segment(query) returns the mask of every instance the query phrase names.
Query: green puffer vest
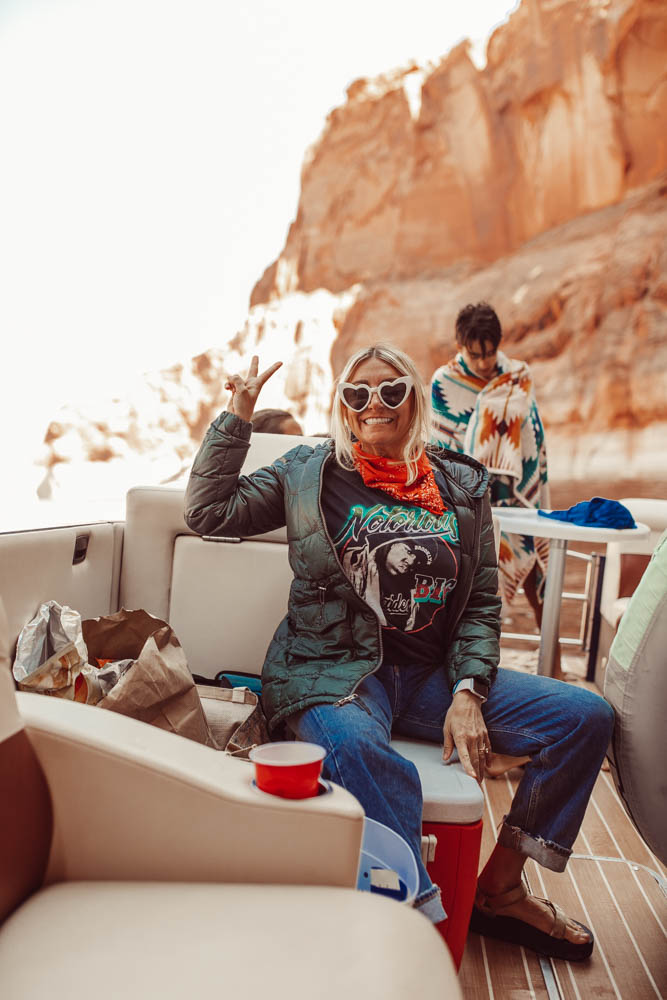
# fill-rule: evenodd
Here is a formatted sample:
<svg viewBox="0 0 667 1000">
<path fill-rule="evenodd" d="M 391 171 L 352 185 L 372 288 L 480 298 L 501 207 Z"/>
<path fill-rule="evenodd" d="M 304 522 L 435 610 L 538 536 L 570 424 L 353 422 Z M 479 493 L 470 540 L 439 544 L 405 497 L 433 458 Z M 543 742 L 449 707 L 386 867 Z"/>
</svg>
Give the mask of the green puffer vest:
<svg viewBox="0 0 667 1000">
<path fill-rule="evenodd" d="M 302 443 L 270 465 L 247 476 L 239 476 L 249 445 L 252 425 L 231 414 L 223 413 L 210 425 L 193 465 L 185 497 L 185 521 L 191 529 L 201 535 L 247 537 L 286 526 L 292 574 L 287 614 L 278 627 L 266 655 L 262 675 L 262 702 L 269 726 L 274 731 L 290 714 L 320 702 L 334 703 L 352 693 L 364 677 L 376 671 L 382 660 L 381 627 L 375 614 L 354 589 L 344 573 L 326 529 L 319 500 L 324 466 L 335 459 L 331 441 L 313 448 Z M 496 673 L 499 656 L 500 600 L 497 594 L 497 568 L 491 511 L 487 492 L 488 472 L 472 458 L 444 450 L 429 452 L 429 459 L 445 474 L 459 525 L 461 562 L 458 581 L 448 604 L 451 638 L 441 657 L 451 685 L 463 677 L 480 677 L 491 683 Z"/>
</svg>

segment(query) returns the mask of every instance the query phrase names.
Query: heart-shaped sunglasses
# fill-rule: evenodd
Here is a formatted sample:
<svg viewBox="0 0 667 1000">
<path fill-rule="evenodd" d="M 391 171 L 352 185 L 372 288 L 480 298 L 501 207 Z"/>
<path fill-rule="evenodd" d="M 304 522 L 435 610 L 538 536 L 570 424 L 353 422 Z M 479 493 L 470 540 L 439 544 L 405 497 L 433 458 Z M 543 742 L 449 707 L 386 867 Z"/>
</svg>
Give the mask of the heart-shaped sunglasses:
<svg viewBox="0 0 667 1000">
<path fill-rule="evenodd" d="M 337 387 L 338 394 L 345 406 L 356 412 L 361 412 L 370 405 L 372 396 L 375 392 L 384 406 L 391 409 L 396 409 L 406 401 L 414 385 L 413 378 L 408 375 L 389 381 L 384 381 L 377 386 L 370 386 L 364 383 L 357 384 L 346 382 L 339 383 Z"/>
</svg>

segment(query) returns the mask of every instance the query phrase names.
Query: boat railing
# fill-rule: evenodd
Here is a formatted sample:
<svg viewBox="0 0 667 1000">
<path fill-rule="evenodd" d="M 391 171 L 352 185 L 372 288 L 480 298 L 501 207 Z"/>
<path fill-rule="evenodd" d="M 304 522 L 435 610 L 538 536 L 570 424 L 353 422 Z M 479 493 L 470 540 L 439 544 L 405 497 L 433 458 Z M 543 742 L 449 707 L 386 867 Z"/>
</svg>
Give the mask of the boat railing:
<svg viewBox="0 0 667 1000">
<path fill-rule="evenodd" d="M 586 573 L 583 591 L 563 591 L 562 599 L 581 603 L 579 635 L 575 637 L 558 635 L 559 646 L 569 648 L 587 655 L 586 668 L 586 680 L 593 680 L 598 647 L 600 620 L 600 608 L 605 560 L 605 555 L 597 552 L 586 553 L 568 549 L 565 556 L 586 561 Z M 501 639 L 532 643 L 539 646 L 540 640 L 540 632 L 526 633 L 501 631 Z M 519 588 L 518 593 L 523 594 L 523 588 Z"/>
</svg>

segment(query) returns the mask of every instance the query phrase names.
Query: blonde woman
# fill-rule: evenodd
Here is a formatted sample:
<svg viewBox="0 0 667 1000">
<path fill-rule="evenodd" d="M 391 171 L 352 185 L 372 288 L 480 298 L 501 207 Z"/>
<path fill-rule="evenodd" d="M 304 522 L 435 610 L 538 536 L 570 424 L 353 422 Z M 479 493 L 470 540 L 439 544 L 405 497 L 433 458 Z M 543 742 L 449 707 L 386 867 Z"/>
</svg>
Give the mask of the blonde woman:
<svg viewBox="0 0 667 1000">
<path fill-rule="evenodd" d="M 548 678 L 499 669 L 499 597 L 487 470 L 471 457 L 425 447 L 430 433 L 427 397 L 413 362 L 402 352 L 379 343 L 352 356 L 338 379 L 332 419 L 332 438 L 313 448 L 301 443 L 271 465 L 246 476 L 239 476 L 252 431 L 252 415 L 260 390 L 280 364 L 261 373 L 255 356 L 247 377 L 231 376 L 229 409 L 212 423 L 194 463 L 186 495 L 186 522 L 200 534 L 248 536 L 287 525 L 293 576 L 287 612 L 269 647 L 263 669 L 263 707 L 274 736 L 317 742 L 327 749 L 323 774 L 353 792 L 369 816 L 401 834 L 414 851 L 421 879 L 415 906 L 435 924 L 445 919 L 439 888 L 432 883 L 421 859 L 422 790 L 416 768 L 390 747 L 392 733 L 440 742 L 446 761 L 455 748 L 467 772 L 482 781 L 491 751 L 530 758 L 493 853 L 480 877 L 473 929 L 570 960 L 586 958 L 594 947 L 591 932 L 549 903 L 526 895 L 520 876 L 527 856 L 559 872 L 565 867 L 609 740 L 613 716 L 603 698 Z"/>
</svg>

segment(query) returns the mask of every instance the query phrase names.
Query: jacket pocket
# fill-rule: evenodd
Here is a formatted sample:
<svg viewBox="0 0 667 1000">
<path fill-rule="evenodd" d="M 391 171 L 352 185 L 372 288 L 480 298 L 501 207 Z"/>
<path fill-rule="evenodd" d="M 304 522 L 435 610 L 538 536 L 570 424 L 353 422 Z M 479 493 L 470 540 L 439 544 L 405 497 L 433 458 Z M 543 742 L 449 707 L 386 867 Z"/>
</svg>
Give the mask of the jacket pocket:
<svg viewBox="0 0 667 1000">
<path fill-rule="evenodd" d="M 320 633 L 332 627 L 344 625 L 347 621 L 348 609 L 347 602 L 339 598 L 329 599 L 325 596 L 320 600 L 310 601 L 294 608 L 294 621 L 298 631 L 308 631 Z"/>
<path fill-rule="evenodd" d="M 289 644 L 289 657 L 301 660 L 338 660 L 342 656 L 349 657 L 353 648 L 349 609 L 347 601 L 341 598 L 330 595 L 325 584 L 305 584 L 301 581 L 297 581 L 297 587 L 293 588 L 290 612 L 290 616 L 293 634 Z"/>
</svg>

